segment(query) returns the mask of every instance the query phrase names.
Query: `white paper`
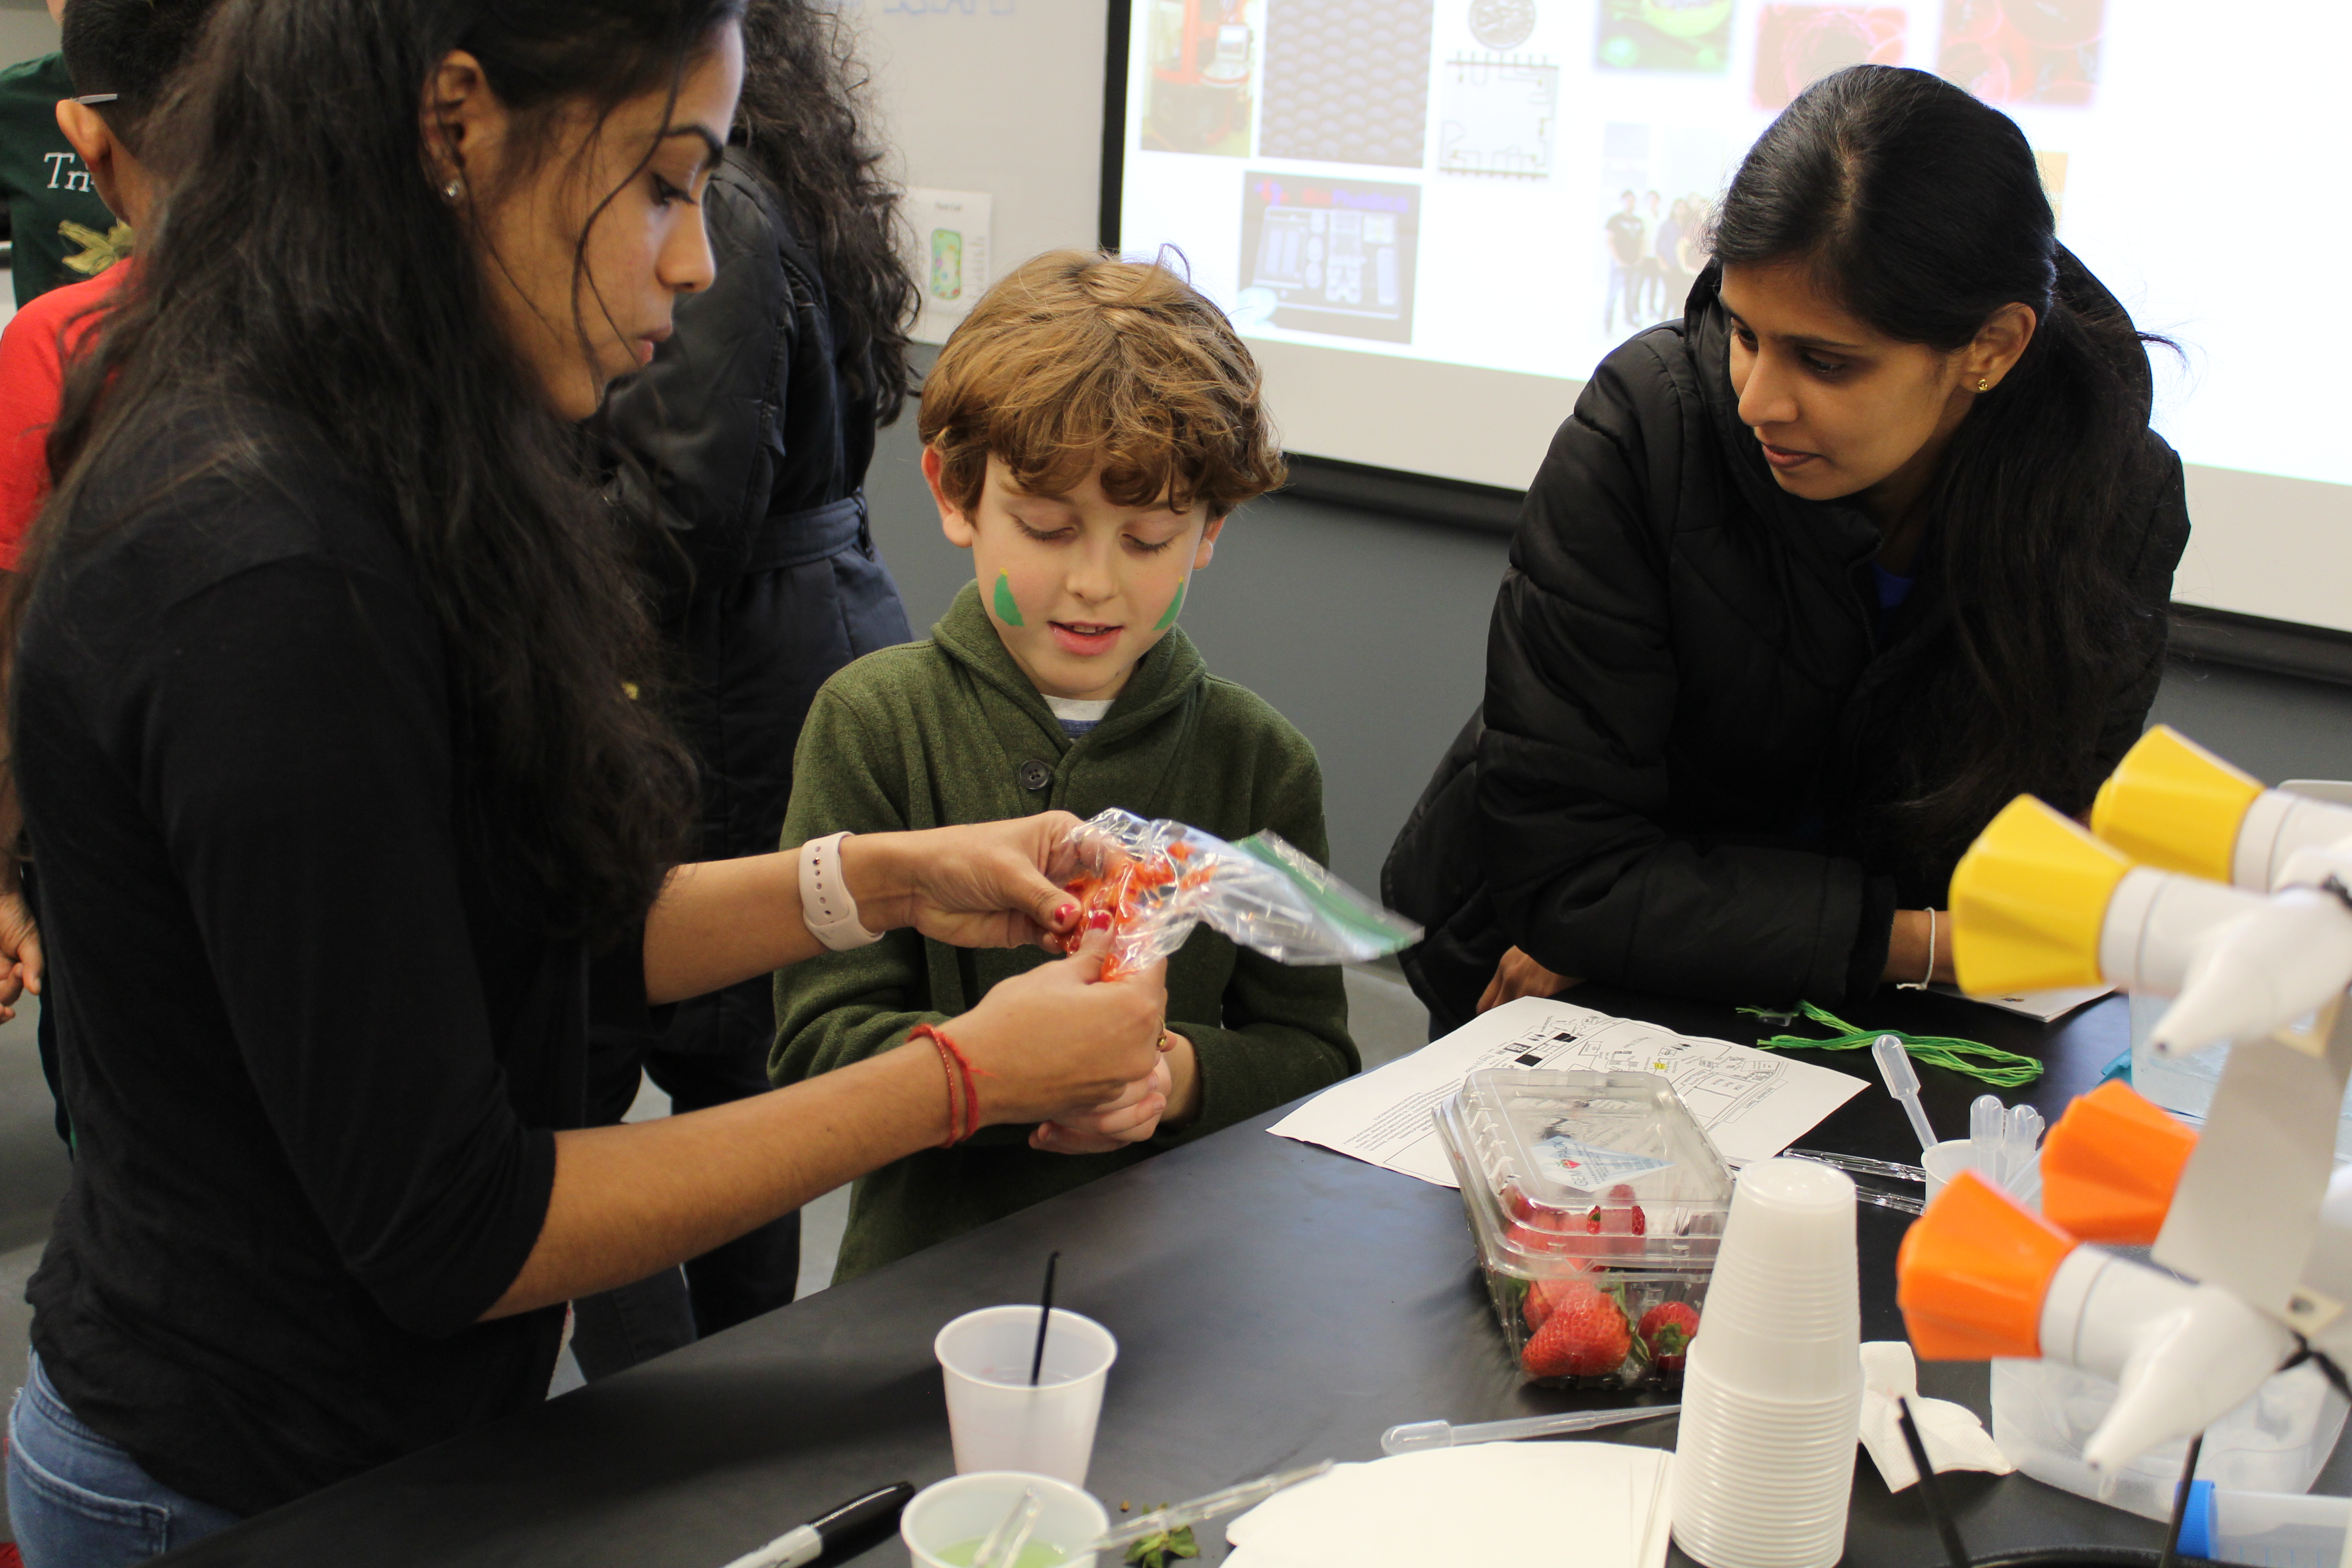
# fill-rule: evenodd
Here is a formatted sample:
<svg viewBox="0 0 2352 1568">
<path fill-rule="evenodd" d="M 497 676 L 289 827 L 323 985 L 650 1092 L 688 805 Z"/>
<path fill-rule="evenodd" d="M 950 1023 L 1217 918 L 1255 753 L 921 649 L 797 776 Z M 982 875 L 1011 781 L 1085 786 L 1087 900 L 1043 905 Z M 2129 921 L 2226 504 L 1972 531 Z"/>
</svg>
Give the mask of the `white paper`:
<svg viewBox="0 0 2352 1568">
<path fill-rule="evenodd" d="M 908 224 L 904 237 L 910 246 L 908 260 L 921 289 L 920 310 L 910 335 L 918 342 L 942 344 L 991 282 L 990 245 L 992 224 L 992 198 L 989 194 L 910 187 L 905 194 L 901 209 Z"/>
<path fill-rule="evenodd" d="M 2113 986 L 2096 985 L 2030 992 L 1997 996 L 1970 996 L 1951 984 L 1937 982 L 1929 988 L 1934 994 L 1968 1001 L 2048 1023 L 2113 992 Z"/>
<path fill-rule="evenodd" d="M 1277 1135 L 1310 1142 L 1443 1186 L 1457 1186 L 1432 1117 L 1473 1069 L 1512 1067 L 1652 1072 L 1665 1076 L 1725 1160 L 1735 1166 L 1778 1154 L 1867 1084 L 1859 1078 L 1730 1042 L 1678 1035 L 1655 1025 L 1616 1017 L 1552 999 L 1529 997 L 1504 1005 L 1408 1057 L 1330 1088 L 1268 1130 Z"/>
<path fill-rule="evenodd" d="M 1435 1564 L 1526 1564 L 1560 1560 L 1563 1521 L 1571 1521 L 1578 1568 L 1662 1568 L 1669 1530 L 1667 1498 L 1673 1455 L 1660 1449 L 1600 1442 L 1493 1443 L 1398 1456 L 1366 1464 L 1343 1464 L 1234 1518 L 1226 1527 L 1229 1568 L 1423 1568 Z"/>
<path fill-rule="evenodd" d="M 1956 1403 L 1917 1396 L 1916 1359 L 1909 1343 L 1902 1342 L 1865 1342 L 1860 1348 L 1864 1386 L 1859 1439 L 1891 1492 L 1900 1491 L 1917 1482 L 1917 1470 L 1901 1430 L 1897 1400 L 1907 1400 L 1932 1467 L 1937 1473 L 1966 1469 L 2006 1476 L 2015 1469 L 1973 1412 Z"/>
</svg>

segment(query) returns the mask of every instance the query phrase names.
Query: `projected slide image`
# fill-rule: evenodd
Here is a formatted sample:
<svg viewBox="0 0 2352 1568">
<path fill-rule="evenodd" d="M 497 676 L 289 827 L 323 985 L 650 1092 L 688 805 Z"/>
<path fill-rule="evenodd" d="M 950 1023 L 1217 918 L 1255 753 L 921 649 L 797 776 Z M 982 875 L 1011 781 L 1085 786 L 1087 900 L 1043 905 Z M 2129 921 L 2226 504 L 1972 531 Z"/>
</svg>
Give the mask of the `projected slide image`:
<svg viewBox="0 0 2352 1568">
<path fill-rule="evenodd" d="M 1602 212 L 1598 226 L 1603 283 L 1598 323 L 1601 343 L 1613 343 L 1635 330 L 1681 316 L 1691 284 L 1705 264 L 1704 225 L 1726 167 L 1726 151 L 1720 133 L 1710 128 L 1661 128 L 1637 123 L 1610 123 L 1603 127 L 1601 195 Z"/>
<path fill-rule="evenodd" d="M 1249 157 L 1258 42 L 1263 31 L 1261 7 L 1252 0 L 1151 0 L 1148 12 L 1148 91 L 1140 143 L 1146 150 Z"/>
<path fill-rule="evenodd" d="M 1437 167 L 1444 173 L 1539 180 L 1551 175 L 1559 89 L 1559 68 L 1551 63 L 1459 57 L 1446 64 L 1441 74 L 1441 116 Z"/>
<path fill-rule="evenodd" d="M 1467 19 L 1473 36 L 1482 47 L 1498 53 L 1507 53 L 1519 47 L 1532 35 L 1538 18 L 1533 0 L 1471 0 Z"/>
<path fill-rule="evenodd" d="M 1904 63 L 1906 13 L 1894 6 L 1767 5 L 1759 15 L 1753 98 L 1758 108 L 1777 110 L 1785 107 L 1810 84 L 1847 67 L 1866 63 L 1898 65 Z"/>
<path fill-rule="evenodd" d="M 1733 0 L 1600 0 L 1596 63 L 1608 69 L 1722 74 L 1728 67 Z"/>
<path fill-rule="evenodd" d="M 1946 0 L 1937 72 L 1989 102 L 2083 106 L 2091 104 L 2098 77 L 2099 47 L 2104 26 L 2104 0 Z"/>
<path fill-rule="evenodd" d="M 1423 164 L 1426 141 L 1433 21 L 1433 0 L 1267 0 L 1265 99 L 1257 153 L 1267 157 L 1418 168 Z"/>
<path fill-rule="evenodd" d="M 1257 325 L 1409 343 L 1412 338 L 1414 261 L 1418 237 L 1420 189 L 1407 184 L 1252 173 L 1245 181 L 1237 323 L 1245 331 Z"/>
</svg>

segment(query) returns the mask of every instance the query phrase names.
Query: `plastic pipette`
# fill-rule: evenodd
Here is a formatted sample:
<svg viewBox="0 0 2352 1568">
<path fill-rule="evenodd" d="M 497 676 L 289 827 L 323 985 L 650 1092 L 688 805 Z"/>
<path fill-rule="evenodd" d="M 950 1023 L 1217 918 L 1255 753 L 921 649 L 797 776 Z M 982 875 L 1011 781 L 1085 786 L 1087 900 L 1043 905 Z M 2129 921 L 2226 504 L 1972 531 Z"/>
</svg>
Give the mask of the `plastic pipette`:
<svg viewBox="0 0 2352 1568">
<path fill-rule="evenodd" d="M 1033 1533 L 1043 1509 L 1043 1500 L 1034 1487 L 1025 1488 L 1020 1500 L 1003 1520 L 979 1546 L 972 1560 L 972 1568 L 1012 1568 Z"/>
<path fill-rule="evenodd" d="M 1576 1433 L 1670 1416 L 1679 1413 L 1678 1404 L 1520 1418 L 1454 1426 L 1440 1419 L 1400 1425 L 1391 1428 L 1382 1436 L 1382 1452 L 1388 1456 L 1480 1443 Z"/>
<path fill-rule="evenodd" d="M 1108 1532 L 1072 1554 L 1076 1556 L 1119 1549 L 1152 1535 L 1180 1529 L 1251 1507 L 1289 1487 L 1318 1477 L 1332 1469 L 1335 1461 L 1327 1459 L 1317 1464 L 1233 1485 L 1186 1501 L 1144 1513 Z"/>
<path fill-rule="evenodd" d="M 1970 1165 L 1986 1178 L 1996 1182 L 2000 1180 L 2006 1134 L 2007 1110 L 1997 1096 L 1985 1093 L 1971 1102 L 1969 1120 Z"/>
<path fill-rule="evenodd" d="M 1784 1152 L 1787 1156 L 1811 1160 L 1854 1173 L 1866 1174 L 1918 1184 L 1925 1184 L 1926 1174 L 1922 1167 L 1826 1151 L 1793 1148 Z"/>
<path fill-rule="evenodd" d="M 1938 1141 L 1918 1099 L 1919 1087 L 1916 1070 L 1901 1040 L 1892 1034 L 1880 1036 L 1871 1049 L 1888 1090 L 1904 1108 L 1924 1152 L 1933 1148 Z"/>
<path fill-rule="evenodd" d="M 2011 1187 L 2022 1181 L 2035 1155 L 2044 1127 L 2044 1121 L 2039 1110 L 2029 1105 L 2011 1107 L 2008 1113 L 2001 1160 L 2000 1181 L 2005 1187 Z"/>
</svg>

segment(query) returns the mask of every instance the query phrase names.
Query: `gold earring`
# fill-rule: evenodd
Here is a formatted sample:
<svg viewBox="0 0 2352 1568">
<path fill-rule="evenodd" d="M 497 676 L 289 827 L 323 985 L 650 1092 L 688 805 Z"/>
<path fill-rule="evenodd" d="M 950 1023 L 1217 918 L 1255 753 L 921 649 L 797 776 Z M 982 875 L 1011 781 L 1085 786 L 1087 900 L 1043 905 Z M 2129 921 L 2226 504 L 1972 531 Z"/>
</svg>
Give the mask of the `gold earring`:
<svg viewBox="0 0 2352 1568">
<path fill-rule="evenodd" d="M 1989 378 L 1979 378 L 1975 389 L 1979 395 L 1990 391 L 1990 385 Z"/>
</svg>

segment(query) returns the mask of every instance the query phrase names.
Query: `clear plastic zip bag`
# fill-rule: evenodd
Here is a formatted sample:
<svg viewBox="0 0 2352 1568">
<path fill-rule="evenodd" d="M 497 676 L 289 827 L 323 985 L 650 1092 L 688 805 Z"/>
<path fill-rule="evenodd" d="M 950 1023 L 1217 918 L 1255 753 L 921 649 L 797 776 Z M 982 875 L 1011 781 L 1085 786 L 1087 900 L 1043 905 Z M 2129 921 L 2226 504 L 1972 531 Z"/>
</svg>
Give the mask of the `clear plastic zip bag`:
<svg viewBox="0 0 2352 1568">
<path fill-rule="evenodd" d="M 1423 929 L 1367 899 L 1270 830 L 1233 844 L 1170 819 L 1148 820 L 1114 807 L 1085 822 L 1065 841 L 1084 873 L 1066 887 L 1081 903 L 1084 918 L 1104 909 L 1112 914 L 1113 957 L 1104 972 L 1108 976 L 1150 965 L 1174 953 L 1200 922 L 1280 963 L 1296 965 L 1360 963 L 1401 950 L 1420 940 Z"/>
</svg>

